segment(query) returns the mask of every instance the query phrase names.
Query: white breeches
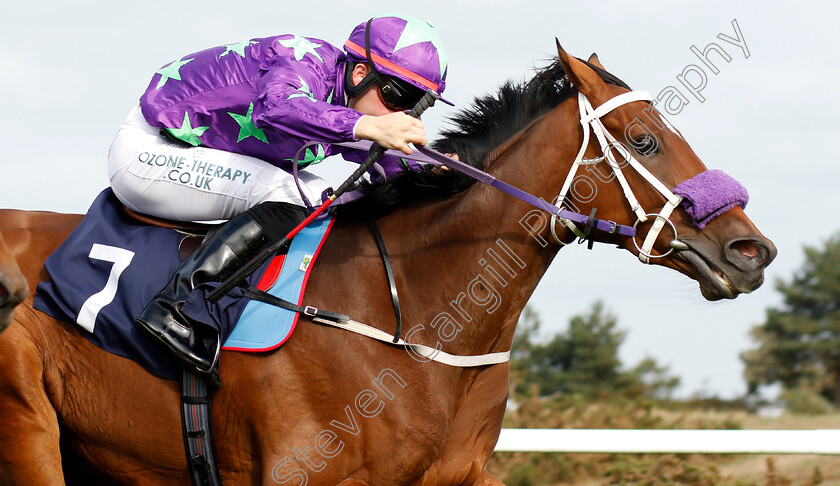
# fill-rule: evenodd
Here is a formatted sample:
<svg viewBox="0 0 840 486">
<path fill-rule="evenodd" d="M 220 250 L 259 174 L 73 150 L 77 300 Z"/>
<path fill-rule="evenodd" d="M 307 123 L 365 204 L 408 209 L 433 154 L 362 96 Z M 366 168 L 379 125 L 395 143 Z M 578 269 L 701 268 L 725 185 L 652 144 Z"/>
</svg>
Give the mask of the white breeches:
<svg viewBox="0 0 840 486">
<path fill-rule="evenodd" d="M 120 128 L 109 151 L 108 162 L 108 173 L 112 189 L 120 201 L 134 211 L 158 217 L 180 221 L 213 221 L 230 219 L 263 202 L 272 201 L 304 205 L 292 175 L 260 159 L 239 154 L 203 147 L 187 147 L 169 140 L 159 134 L 159 128 L 151 126 L 144 120 L 139 106 L 131 110 L 126 120 Z M 316 175 L 301 171 L 299 175 L 302 187 L 310 203 L 319 205 L 321 193 L 328 187 L 328 183 Z"/>
</svg>

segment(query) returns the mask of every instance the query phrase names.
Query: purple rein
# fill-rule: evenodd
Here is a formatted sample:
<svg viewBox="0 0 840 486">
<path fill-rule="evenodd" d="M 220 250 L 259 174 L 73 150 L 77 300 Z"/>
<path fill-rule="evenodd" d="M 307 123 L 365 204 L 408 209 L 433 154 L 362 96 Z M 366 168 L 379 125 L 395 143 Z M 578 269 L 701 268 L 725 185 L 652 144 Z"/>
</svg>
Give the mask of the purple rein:
<svg viewBox="0 0 840 486">
<path fill-rule="evenodd" d="M 696 226 L 702 229 L 712 220 L 736 206 L 745 208 L 748 201 L 748 194 L 745 188 L 732 177 L 719 170 L 707 170 L 683 182 L 674 188 L 673 193 L 683 197 L 682 205 Z M 425 147 L 416 147 L 415 153 L 407 156 L 401 152 L 390 150 L 385 154 L 439 166 L 444 165 L 468 176 L 482 183 L 492 186 L 537 208 L 559 217 L 609 233 L 635 237 L 636 230 L 632 227 L 605 220 L 598 220 L 591 217 L 559 208 L 539 198 L 499 180 L 491 175 L 472 166 Z M 364 139 L 356 142 L 332 144 L 367 151 L 373 143 Z M 346 203 L 360 197 L 359 193 L 349 192 L 337 200 L 336 204 Z M 310 142 L 302 147 L 298 153 L 302 153 L 305 149 L 320 142 Z"/>
<path fill-rule="evenodd" d="M 437 166 L 445 165 L 451 169 L 462 173 L 482 183 L 489 185 L 544 211 L 587 227 L 612 234 L 619 234 L 632 237 L 636 232 L 635 228 L 610 221 L 596 219 L 591 216 L 587 216 L 559 208 L 541 199 L 506 183 L 498 180 L 493 176 L 470 165 L 454 159 L 431 149 L 420 146 L 410 156 L 401 152 L 390 150 L 385 154 L 408 159 Z M 333 143 L 335 145 L 362 150 L 368 150 L 373 143 L 364 139 L 356 142 L 342 143 Z M 348 198 L 335 201 L 339 204 L 355 199 L 358 195 L 350 193 Z M 302 147 L 298 153 L 300 154 L 308 147 L 318 142 L 310 142 Z"/>
</svg>

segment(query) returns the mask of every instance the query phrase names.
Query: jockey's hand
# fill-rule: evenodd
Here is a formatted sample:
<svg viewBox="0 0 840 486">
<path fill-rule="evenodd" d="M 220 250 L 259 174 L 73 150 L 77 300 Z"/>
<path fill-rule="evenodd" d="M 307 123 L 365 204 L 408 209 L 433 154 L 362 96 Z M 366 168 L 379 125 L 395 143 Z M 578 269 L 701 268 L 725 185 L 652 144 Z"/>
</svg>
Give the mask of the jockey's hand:
<svg viewBox="0 0 840 486">
<path fill-rule="evenodd" d="M 386 149 L 395 149 L 411 155 L 412 149 L 408 144 L 413 143 L 425 146 L 428 142 L 422 121 L 401 112 L 396 112 L 380 116 L 367 115 L 361 118 L 356 128 L 356 137 L 374 141 Z"/>
</svg>

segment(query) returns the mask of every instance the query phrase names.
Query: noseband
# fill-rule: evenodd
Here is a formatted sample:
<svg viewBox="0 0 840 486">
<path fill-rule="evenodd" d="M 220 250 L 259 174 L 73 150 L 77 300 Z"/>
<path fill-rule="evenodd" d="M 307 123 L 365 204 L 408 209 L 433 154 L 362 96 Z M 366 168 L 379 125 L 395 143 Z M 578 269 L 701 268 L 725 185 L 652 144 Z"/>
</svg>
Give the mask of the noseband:
<svg viewBox="0 0 840 486">
<path fill-rule="evenodd" d="M 579 167 L 583 165 L 592 165 L 605 160 L 611 168 L 622 189 L 626 200 L 637 217 L 634 228 L 651 217 L 656 218 L 641 247 L 637 243 L 634 235 L 633 242 L 639 253 L 639 259 L 644 263 L 649 263 L 651 258 L 661 258 L 669 255 L 676 245 L 672 244 L 666 253 L 657 256 L 651 253 L 652 247 L 665 224 L 668 223 L 674 233 L 674 242 L 678 242 L 676 226 L 668 219 L 683 197 L 672 192 L 635 158 L 629 149 L 609 132 L 600 119 L 619 106 L 636 101 L 652 101 L 651 95 L 645 91 L 632 91 L 613 97 L 595 110 L 583 93 L 578 93 L 580 120 L 583 130 L 582 144 L 563 185 L 560 193 L 555 200 L 555 205 L 562 208 Z M 665 197 L 666 202 L 659 213 L 648 213 L 640 204 L 628 183 L 612 150 L 618 151 L 623 158 L 624 165 L 630 165 L 650 184 Z M 567 245 L 558 236 L 555 228 L 559 219 L 580 238 L 586 235 L 573 222 L 553 214 L 551 229 L 552 236 L 561 245 Z M 585 159 L 584 154 L 590 142 L 590 131 L 594 133 L 600 145 L 603 156 L 592 159 Z"/>
</svg>

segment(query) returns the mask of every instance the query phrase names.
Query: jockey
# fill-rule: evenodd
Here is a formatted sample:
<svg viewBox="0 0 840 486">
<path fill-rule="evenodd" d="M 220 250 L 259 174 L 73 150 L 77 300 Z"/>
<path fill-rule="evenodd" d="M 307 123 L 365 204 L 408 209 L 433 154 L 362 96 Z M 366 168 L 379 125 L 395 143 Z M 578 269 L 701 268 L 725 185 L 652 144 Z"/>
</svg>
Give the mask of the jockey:
<svg viewBox="0 0 840 486">
<path fill-rule="evenodd" d="M 212 48 L 183 57 L 157 70 L 139 103 L 121 127 L 109 152 L 109 174 L 112 190 L 124 205 L 137 212 L 174 220 L 230 220 L 181 264 L 174 276 L 135 321 L 143 331 L 164 343 L 185 365 L 215 377 L 214 360 L 219 344 L 219 330 L 190 320 L 179 310 L 192 290 L 201 283 L 222 281 L 267 246 L 281 239 L 308 215 L 301 191 L 309 201 L 320 201 L 327 182 L 312 174 L 300 172 L 301 189 L 289 172 L 301 147 L 310 140 L 327 142 L 306 150 L 298 162 L 300 169 L 319 162 L 332 153 L 340 153 L 350 161 L 361 162 L 365 155 L 328 144 L 368 138 L 385 148 L 411 153 L 410 143 L 427 144 L 423 123 L 406 114 L 428 90 L 443 93 L 447 71 L 447 56 L 431 23 L 404 16 L 390 15 L 375 17 L 355 27 L 342 51 L 320 39 L 290 35 L 280 35 Z M 369 173 L 372 181 L 379 181 L 413 166 L 396 157 L 382 157 Z"/>
</svg>

